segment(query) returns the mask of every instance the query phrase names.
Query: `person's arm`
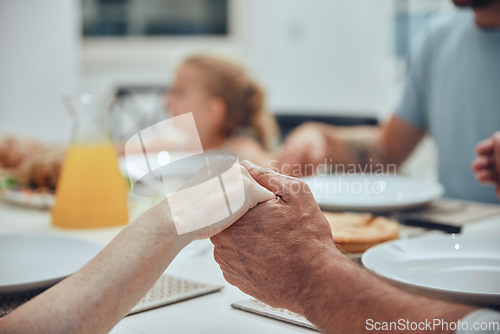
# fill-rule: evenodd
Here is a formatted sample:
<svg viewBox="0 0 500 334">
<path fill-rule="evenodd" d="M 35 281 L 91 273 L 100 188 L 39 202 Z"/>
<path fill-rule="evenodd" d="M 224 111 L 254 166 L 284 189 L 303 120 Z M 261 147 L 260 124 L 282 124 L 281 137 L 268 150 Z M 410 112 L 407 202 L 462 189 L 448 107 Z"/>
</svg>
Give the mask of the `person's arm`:
<svg viewBox="0 0 500 334">
<path fill-rule="evenodd" d="M 145 213 L 126 228 L 92 260 L 77 272 L 14 311 L 0 320 L 0 333 L 108 333 L 112 328 L 148 291 L 179 251 L 190 242 L 189 238 L 178 238 L 170 216 L 167 203 L 163 202 Z"/>
<path fill-rule="evenodd" d="M 411 56 L 411 65 L 403 92 L 395 113 L 386 125 L 375 127 L 336 127 L 315 123 L 305 124 L 294 131 L 285 142 L 277 165 L 280 171 L 295 176 L 307 175 L 314 173 L 318 165 L 326 163 L 328 168 L 348 165 L 349 171 L 354 167 L 364 171 L 367 164 L 375 164 L 378 171 L 382 167 L 392 170 L 394 165 L 398 165 L 405 160 L 422 137 L 429 126 L 429 119 L 428 96 L 431 88 L 429 84 L 431 70 L 432 52 L 435 48 L 431 37 L 421 39 L 416 52 Z"/>
<path fill-rule="evenodd" d="M 321 270 L 316 269 L 315 274 L 308 282 L 299 307 L 300 313 L 327 333 L 360 333 L 364 332 L 391 333 L 406 333 L 409 329 L 407 321 L 422 325 L 417 332 L 422 334 L 427 333 L 437 333 L 441 334 L 454 333 L 451 329 L 446 330 L 439 326 L 431 327 L 424 327 L 426 323 L 434 324 L 434 320 L 455 323 L 466 315 L 474 311 L 473 307 L 426 298 L 410 294 L 396 288 L 390 285 L 366 271 L 347 258 L 340 264 L 336 258 L 340 255 L 332 253 L 325 254 L 322 263 Z M 383 331 L 383 323 L 393 323 L 398 325 L 392 330 Z"/>
<path fill-rule="evenodd" d="M 368 326 L 374 322 L 408 320 L 417 322 L 438 319 L 450 322 L 456 321 L 474 310 L 472 307 L 444 302 L 411 295 L 395 288 L 360 268 L 336 249 L 330 227 L 305 183 L 297 179 L 280 175 L 270 170 L 246 164 L 255 180 L 276 194 L 278 198 L 263 203 L 252 209 L 225 231 L 211 238 L 215 246 L 214 257 L 220 266 L 227 281 L 243 291 L 272 306 L 285 308 L 303 315 L 326 333 L 357 333 L 370 332 Z M 433 333 L 422 328 L 418 333 Z M 405 331 L 394 330 L 389 333 L 397 333 Z M 435 333 L 453 333 L 439 330 Z M 373 330 L 378 333 L 383 331 Z"/>
<path fill-rule="evenodd" d="M 201 190 L 206 196 L 202 198 L 191 198 L 180 192 L 147 211 L 127 227 L 116 237 L 93 259 L 78 271 L 17 309 L 0 320 L 0 333 L 107 333 L 146 294 L 180 250 L 194 239 L 207 238 L 221 231 L 232 223 L 250 208 L 275 196 L 253 180 L 242 166 L 236 165 L 241 171 L 245 195 L 245 200 L 240 209 L 222 221 L 179 236 L 176 227 L 194 211 L 200 212 L 207 221 L 211 221 L 211 214 L 218 216 L 211 201 L 220 190 L 207 186 Z M 227 196 L 238 195 L 241 190 L 241 183 L 225 184 Z M 211 165 L 212 171 L 218 171 L 220 160 L 213 159 Z M 205 173 L 200 173 L 188 182 L 188 185 L 200 183 L 195 178 Z M 175 224 L 169 209 L 176 207 Z"/>
<path fill-rule="evenodd" d="M 484 140 L 479 143 L 476 148 L 477 157 L 472 164 L 472 168 L 479 182 L 483 184 L 491 184 L 496 186 L 496 195 L 500 200 L 500 131 L 496 132 L 492 137 Z"/>
<path fill-rule="evenodd" d="M 377 164 L 381 166 L 398 165 L 404 161 L 424 135 L 425 131 L 406 122 L 396 114 L 391 117 L 388 123 L 378 126 L 338 127 L 320 123 L 307 123 L 297 128 L 286 140 L 280 155 L 279 162 L 282 172 L 295 176 L 313 174 L 313 167 L 324 163 L 342 165 L 354 164 L 362 169 L 368 164 Z"/>
</svg>

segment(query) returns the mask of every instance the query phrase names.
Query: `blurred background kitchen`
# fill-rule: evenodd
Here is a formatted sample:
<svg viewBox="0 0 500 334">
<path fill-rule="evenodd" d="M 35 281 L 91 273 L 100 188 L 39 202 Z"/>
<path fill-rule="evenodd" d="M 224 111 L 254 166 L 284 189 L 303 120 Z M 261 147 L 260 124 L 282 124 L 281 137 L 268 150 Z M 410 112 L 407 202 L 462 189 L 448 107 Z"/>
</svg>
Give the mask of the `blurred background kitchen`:
<svg viewBox="0 0 500 334">
<path fill-rule="evenodd" d="M 378 128 L 359 127 L 351 140 L 352 128 L 338 130 L 337 141 L 327 141 L 325 134 L 308 132 L 296 141 L 313 143 L 301 151 L 286 145 L 275 145 L 300 124 L 311 121 L 343 126 L 383 124 L 394 112 L 410 70 L 410 57 L 434 21 L 457 10 L 449 0 L 0 0 L 0 272 L 0 318 L 52 285 L 77 271 L 124 229 L 146 228 L 142 221 L 124 226 L 176 190 L 205 163 L 204 149 L 234 150 L 240 158 L 256 161 L 251 154 L 269 162 L 319 150 L 341 167 L 356 161 L 362 174 L 319 175 L 305 179 L 327 220 L 338 248 L 356 263 L 362 263 L 362 253 L 374 245 L 374 260 L 363 264 L 372 271 L 421 292 L 441 293 L 452 300 L 498 308 L 500 193 L 479 184 L 476 179 L 479 172 L 493 173 L 493 132 L 498 131 L 497 67 L 498 34 L 463 36 L 480 31 L 471 16 L 457 22 L 459 29 L 445 27 L 454 41 L 437 54 L 442 58 L 451 54 L 463 56 L 445 58 L 426 84 L 445 82 L 446 92 L 438 90 L 439 102 L 420 109 L 427 97 L 410 81 L 403 117 L 392 126 L 388 142 L 401 144 L 386 160 L 386 174 L 365 173 L 374 164 L 384 142 L 365 135 Z M 275 312 L 227 283 L 214 259 L 212 242 L 198 239 L 183 250 L 141 302 L 118 325 L 142 333 L 164 333 L 167 323 L 171 332 L 198 333 L 271 332 L 275 333 L 308 332 L 307 328 L 287 328 L 286 320 L 309 327 L 289 311 Z M 138 269 L 121 255 L 107 260 L 122 264 L 115 273 L 104 271 L 94 279 L 123 287 L 115 274 L 135 278 L 125 267 Z M 438 178 L 436 145 L 428 135 L 396 171 L 394 161 L 403 160 L 423 133 L 425 127 L 438 141 L 440 154 Z M 250 78 L 237 66 L 191 56 L 201 54 L 219 55 L 243 65 Z M 439 108 L 439 120 L 420 124 L 413 119 L 427 113 L 434 116 Z M 283 320 L 277 323 L 234 310 L 230 306 Z M 181 115 L 190 121 L 176 129 L 166 127 Z M 491 139 L 477 158 L 473 148 L 487 136 Z M 82 301 L 109 296 L 102 291 L 90 290 L 92 298 L 77 298 Z M 181 72 L 199 81 L 180 85 Z M 108 94 L 115 100 L 110 109 L 99 97 Z M 147 223 L 153 225 L 160 210 L 152 210 Z M 469 164 L 483 158 L 482 166 L 472 172 Z M 234 211 L 223 189 L 229 215 Z M 181 94 L 183 85 L 198 94 Z M 137 253 L 136 261 L 152 257 Z M 267 93 L 264 104 L 259 86 Z M 222 183 L 221 169 L 214 169 Z M 89 281 L 82 288 L 98 286 Z M 107 129 L 103 116 L 110 116 Z M 213 195 L 213 203 L 223 197 Z"/>
<path fill-rule="evenodd" d="M 385 118 L 392 112 L 408 68 L 408 56 L 420 31 L 426 28 L 433 17 L 455 10 L 449 1 L 423 0 L 358 0 L 352 1 L 256 0 L 49 0 L 41 2 L 26 0 L 2 0 L 0 6 L 0 134 L 13 134 L 34 137 L 47 142 L 68 142 L 71 130 L 71 120 L 61 101 L 62 94 L 85 91 L 94 93 L 113 92 L 120 102 L 114 107 L 123 109 L 113 114 L 111 131 L 114 137 L 126 139 L 136 131 L 134 127 L 150 125 L 164 118 L 164 92 L 172 81 L 176 67 L 186 56 L 197 53 L 213 53 L 235 59 L 245 65 L 251 75 L 265 87 L 269 110 L 277 116 L 283 133 L 302 121 L 312 119 L 338 124 L 372 124 Z M 430 140 L 425 140 L 402 168 L 403 173 L 434 180 L 434 149 Z M 127 123 L 127 110 L 133 110 L 136 120 Z"/>
</svg>

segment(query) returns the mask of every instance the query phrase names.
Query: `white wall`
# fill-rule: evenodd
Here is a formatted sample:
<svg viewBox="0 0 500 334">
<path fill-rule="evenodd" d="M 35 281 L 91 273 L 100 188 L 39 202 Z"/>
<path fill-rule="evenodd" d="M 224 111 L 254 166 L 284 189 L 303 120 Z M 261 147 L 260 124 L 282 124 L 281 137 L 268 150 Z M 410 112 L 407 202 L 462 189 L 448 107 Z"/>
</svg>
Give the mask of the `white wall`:
<svg viewBox="0 0 500 334">
<path fill-rule="evenodd" d="M 250 24 L 254 30 L 250 40 L 249 62 L 254 71 L 262 78 L 271 93 L 270 98 L 270 105 L 279 110 L 296 111 L 321 113 L 333 110 L 373 111 L 377 114 L 390 107 L 394 77 L 394 61 L 392 55 L 392 1 L 384 0 L 273 0 L 253 0 L 253 9 Z"/>
<path fill-rule="evenodd" d="M 67 140 L 69 136 L 70 118 L 61 103 L 61 94 L 72 93 L 78 89 L 78 77 L 79 55 L 78 51 L 79 37 L 78 0 L 45 0 L 41 1 L 23 0 L 1 0 L 0 5 L 0 134 L 13 133 L 28 135 L 51 141 L 58 140 Z"/>
</svg>

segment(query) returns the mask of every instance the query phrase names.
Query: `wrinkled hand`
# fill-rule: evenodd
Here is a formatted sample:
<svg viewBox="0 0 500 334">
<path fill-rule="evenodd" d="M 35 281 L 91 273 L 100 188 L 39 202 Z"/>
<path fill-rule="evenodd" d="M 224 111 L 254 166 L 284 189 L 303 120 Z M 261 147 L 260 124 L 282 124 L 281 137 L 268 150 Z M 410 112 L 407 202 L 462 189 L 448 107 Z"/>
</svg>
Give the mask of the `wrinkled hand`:
<svg viewBox="0 0 500 334">
<path fill-rule="evenodd" d="M 329 154 L 330 149 L 327 140 L 314 123 L 307 123 L 300 126 L 291 133 L 286 140 L 278 158 L 281 172 L 296 177 L 314 174 L 316 167 L 325 161 Z"/>
<path fill-rule="evenodd" d="M 326 256 L 330 260 L 336 256 L 342 257 L 335 247 L 330 227 L 314 199 L 308 187 L 303 181 L 278 174 L 270 170 L 250 165 L 249 172 L 256 181 L 278 196 L 274 199 L 264 202 L 249 211 L 230 227 L 210 239 L 215 246 L 214 255 L 215 259 L 222 269 L 225 279 L 231 284 L 236 286 L 244 292 L 275 307 L 283 307 L 302 314 L 301 300 L 305 299 L 313 281 L 308 277 L 321 271 Z"/>
<path fill-rule="evenodd" d="M 480 142 L 476 147 L 476 152 L 478 156 L 472 163 L 472 168 L 479 182 L 483 184 L 496 184 L 496 195 L 500 200 L 500 130 L 491 137 Z"/>
<path fill-rule="evenodd" d="M 176 225 L 177 233 L 190 240 L 209 238 L 227 228 L 249 210 L 258 204 L 275 198 L 274 194 L 260 185 L 251 177 L 246 169 L 231 157 L 216 156 L 210 159 L 208 164 L 194 175 L 181 189 L 168 196 L 168 203 L 172 217 Z M 223 193 L 218 175 L 222 175 L 224 191 Z M 228 202 L 232 211 L 228 212 Z"/>
</svg>

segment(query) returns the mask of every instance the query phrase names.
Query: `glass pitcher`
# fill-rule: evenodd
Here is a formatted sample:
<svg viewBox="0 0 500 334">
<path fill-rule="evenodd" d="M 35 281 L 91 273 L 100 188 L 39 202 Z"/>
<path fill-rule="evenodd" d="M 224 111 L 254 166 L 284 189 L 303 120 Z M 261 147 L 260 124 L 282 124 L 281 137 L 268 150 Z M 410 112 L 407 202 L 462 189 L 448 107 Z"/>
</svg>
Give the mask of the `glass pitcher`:
<svg viewBox="0 0 500 334">
<path fill-rule="evenodd" d="M 111 103 L 111 99 L 106 97 L 100 97 L 87 94 L 83 94 L 72 98 L 66 97 L 64 101 L 70 113 L 73 117 L 73 136 L 62 167 L 56 190 L 56 201 L 52 211 L 52 222 L 55 226 L 73 228 L 93 228 L 120 225 L 128 223 L 128 211 L 127 204 L 128 186 L 118 167 L 116 152 L 109 138 L 107 123 L 108 113 Z"/>
</svg>

